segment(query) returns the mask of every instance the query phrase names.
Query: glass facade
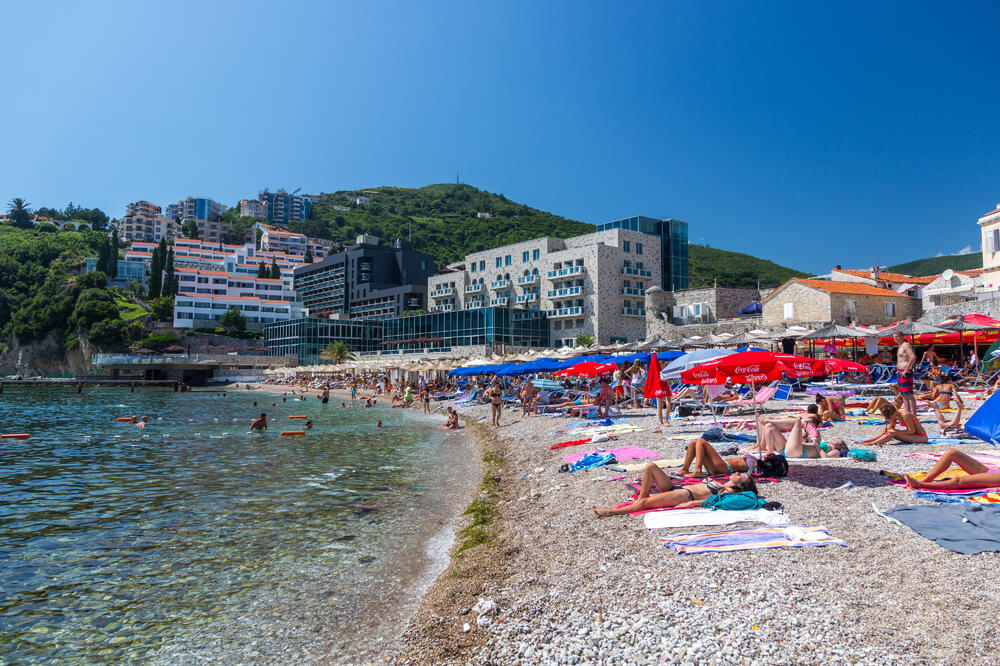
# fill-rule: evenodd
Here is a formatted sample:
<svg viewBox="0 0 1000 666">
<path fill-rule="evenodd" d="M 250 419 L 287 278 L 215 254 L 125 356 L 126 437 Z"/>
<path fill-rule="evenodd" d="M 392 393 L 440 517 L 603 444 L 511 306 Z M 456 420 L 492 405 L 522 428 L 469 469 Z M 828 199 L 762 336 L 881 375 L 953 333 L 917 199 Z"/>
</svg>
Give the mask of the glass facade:
<svg viewBox="0 0 1000 666">
<path fill-rule="evenodd" d="M 661 237 L 662 284 L 660 285 L 664 290 L 675 291 L 689 288 L 688 241 L 688 223 L 680 220 L 672 219 L 659 220 L 643 216 L 636 216 L 595 225 L 598 232 L 616 229 L 623 229 Z"/>
<path fill-rule="evenodd" d="M 378 321 L 333 320 L 316 318 L 302 318 L 266 325 L 263 330 L 266 343 L 272 356 L 297 355 L 300 364 L 320 364 L 319 353 L 331 342 L 339 340 L 345 342 L 353 352 L 370 352 L 379 350 L 382 331 L 382 323 Z"/>
<path fill-rule="evenodd" d="M 489 307 L 396 318 L 383 321 L 381 348 L 387 351 L 419 351 L 429 349 L 445 351 L 454 346 L 464 346 L 500 344 L 538 348 L 549 346 L 549 327 L 545 313 L 541 311 L 499 307 Z"/>
</svg>

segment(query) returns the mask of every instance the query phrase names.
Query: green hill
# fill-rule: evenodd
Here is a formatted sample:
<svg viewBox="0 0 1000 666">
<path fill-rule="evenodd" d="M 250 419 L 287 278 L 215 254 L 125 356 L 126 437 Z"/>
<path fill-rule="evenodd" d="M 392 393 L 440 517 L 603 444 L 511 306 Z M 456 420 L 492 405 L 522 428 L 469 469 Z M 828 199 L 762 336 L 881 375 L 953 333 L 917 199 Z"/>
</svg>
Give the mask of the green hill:
<svg viewBox="0 0 1000 666">
<path fill-rule="evenodd" d="M 925 258 L 887 267 L 888 271 L 919 277 L 940 274 L 946 269 L 961 270 L 969 270 L 982 268 L 982 253 L 977 252 L 969 254 L 955 255 Z"/>
<path fill-rule="evenodd" d="M 763 287 L 776 287 L 792 277 L 807 277 L 808 274 L 762 259 L 746 254 L 691 244 L 689 248 L 689 271 L 691 288 L 712 286 L 717 281 L 718 286 L 750 288 Z"/>
<path fill-rule="evenodd" d="M 368 233 L 389 241 L 398 238 L 407 238 L 411 231 L 415 248 L 435 256 L 440 266 L 460 260 L 469 253 L 543 236 L 566 237 L 593 232 L 593 225 L 568 219 L 509 200 L 502 194 L 495 194 L 464 184 L 438 184 L 420 188 L 382 187 L 365 190 L 334 192 L 315 204 L 310 220 L 289 224 L 290 230 L 343 243 L 351 243 L 360 233 Z M 694 245 L 690 245 L 691 286 L 709 286 L 717 278 L 719 285 L 746 287 L 777 286 L 789 278 L 806 274 L 748 255 Z M 364 192 L 370 192 L 371 204 L 359 205 L 354 202 Z M 490 218 L 477 218 L 479 212 L 490 213 Z"/>
</svg>

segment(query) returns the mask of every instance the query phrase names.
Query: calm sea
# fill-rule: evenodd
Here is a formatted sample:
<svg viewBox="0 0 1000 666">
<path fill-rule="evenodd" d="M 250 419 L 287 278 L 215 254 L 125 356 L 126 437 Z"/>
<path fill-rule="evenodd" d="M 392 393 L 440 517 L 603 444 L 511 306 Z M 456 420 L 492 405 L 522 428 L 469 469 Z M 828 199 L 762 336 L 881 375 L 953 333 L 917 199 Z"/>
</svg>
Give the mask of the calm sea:
<svg viewBox="0 0 1000 666">
<path fill-rule="evenodd" d="M 0 398 L 0 433 L 30 432 L 31 440 L 0 440 L 0 663 L 190 662 L 209 663 L 259 662 L 368 661 L 399 631 L 428 583 L 446 565 L 451 521 L 477 482 L 478 466 L 468 442 L 438 430 L 433 423 L 401 410 L 341 407 L 339 398 L 324 407 L 314 396 L 303 402 L 261 392 L 175 394 L 168 389 L 88 388 L 84 390 L 7 386 Z M 280 437 L 279 430 L 299 429 L 291 414 L 310 415 L 316 427 L 305 437 Z M 263 410 L 272 422 L 268 433 L 247 435 L 249 419 Z M 116 416 L 149 415 L 150 425 L 143 430 L 115 421 Z M 388 427 L 376 431 L 377 418 Z"/>
</svg>

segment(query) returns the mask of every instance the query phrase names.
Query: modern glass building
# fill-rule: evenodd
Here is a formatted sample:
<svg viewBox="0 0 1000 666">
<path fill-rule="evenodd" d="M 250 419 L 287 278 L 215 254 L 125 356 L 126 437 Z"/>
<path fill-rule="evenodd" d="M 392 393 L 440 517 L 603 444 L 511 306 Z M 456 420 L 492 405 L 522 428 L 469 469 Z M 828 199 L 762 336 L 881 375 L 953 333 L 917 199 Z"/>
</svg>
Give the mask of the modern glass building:
<svg viewBox="0 0 1000 666">
<path fill-rule="evenodd" d="M 598 232 L 614 229 L 624 229 L 661 237 L 662 281 L 661 287 L 665 290 L 674 291 L 689 288 L 688 241 L 688 223 L 680 220 L 670 219 L 660 220 L 643 216 L 635 216 L 595 225 Z"/>
<path fill-rule="evenodd" d="M 134 280 L 146 287 L 148 279 L 146 274 L 148 266 L 146 262 L 120 259 L 117 262 L 117 275 L 113 278 L 109 279 L 109 284 L 117 286 L 127 287 L 128 282 Z M 96 271 L 97 258 L 86 258 L 83 273 L 88 273 Z"/>
<path fill-rule="evenodd" d="M 421 351 L 425 349 L 445 351 L 457 346 L 504 345 L 539 348 L 549 346 L 549 325 L 544 311 L 516 309 L 501 307 L 486 307 L 475 309 L 441 312 L 422 315 L 395 318 L 383 321 L 381 348 L 387 351 Z"/>
<path fill-rule="evenodd" d="M 353 352 L 372 352 L 380 349 L 382 322 L 372 320 L 368 321 L 352 320 L 335 320 L 315 318 L 301 318 L 267 325 L 263 329 L 266 344 L 272 356 L 297 355 L 301 364 L 313 364 L 320 363 L 319 354 L 329 343 L 337 340 L 345 342 Z"/>
</svg>

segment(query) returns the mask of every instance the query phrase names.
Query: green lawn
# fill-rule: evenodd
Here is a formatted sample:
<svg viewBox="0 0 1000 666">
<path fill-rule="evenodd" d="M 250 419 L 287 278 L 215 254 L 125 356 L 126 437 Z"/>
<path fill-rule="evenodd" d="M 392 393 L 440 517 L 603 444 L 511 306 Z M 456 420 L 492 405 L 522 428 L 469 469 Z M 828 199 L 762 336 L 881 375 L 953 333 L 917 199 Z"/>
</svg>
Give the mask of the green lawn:
<svg viewBox="0 0 1000 666">
<path fill-rule="evenodd" d="M 116 295 L 115 301 L 119 308 L 121 318 L 126 321 L 130 321 L 144 315 L 149 314 L 149 312 L 140 306 L 130 302 Z"/>
</svg>

